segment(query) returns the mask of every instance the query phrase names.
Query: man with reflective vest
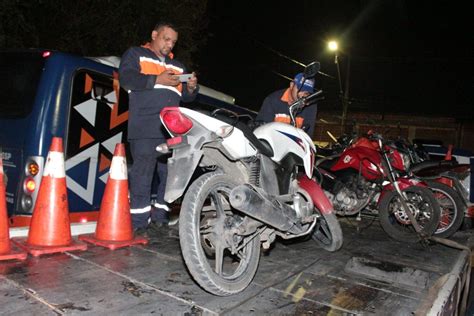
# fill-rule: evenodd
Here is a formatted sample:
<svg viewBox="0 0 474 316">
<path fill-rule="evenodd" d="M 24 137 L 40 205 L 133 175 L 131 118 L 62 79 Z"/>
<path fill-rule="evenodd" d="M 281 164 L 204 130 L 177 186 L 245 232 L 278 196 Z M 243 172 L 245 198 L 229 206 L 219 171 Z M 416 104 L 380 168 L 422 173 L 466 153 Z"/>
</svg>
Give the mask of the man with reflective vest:
<svg viewBox="0 0 474 316">
<path fill-rule="evenodd" d="M 267 123 L 275 121 L 279 122 L 290 123 L 289 106 L 300 98 L 307 96 L 314 92 L 314 79 L 304 79 L 303 73 L 298 73 L 290 83 L 288 88 L 275 91 L 266 97 L 256 118 L 256 122 L 262 122 Z M 296 119 L 297 127 L 301 128 L 311 137 L 313 137 L 317 111 L 317 107 L 316 103 L 311 105 L 307 106 L 299 113 L 297 113 Z"/>
<path fill-rule="evenodd" d="M 194 73 L 191 79 L 186 82 L 180 82 L 176 75 L 186 73 L 184 66 L 173 57 L 172 50 L 178 40 L 178 32 L 172 24 L 166 23 L 158 23 L 151 33 L 151 41 L 140 47 L 131 47 L 122 55 L 119 71 L 120 86 L 129 92 L 129 106 L 128 137 L 133 163 L 129 171 L 130 202 L 133 225 L 136 234 L 144 235 L 155 229 L 161 228 L 169 223 L 169 207 L 164 200 L 167 170 L 166 157 L 161 157 L 155 148 L 169 136 L 161 123 L 159 115 L 162 108 L 168 106 L 180 106 L 180 101 L 189 102 L 194 100 L 198 92 L 197 78 Z M 151 194 L 153 178 L 156 169 L 158 185 L 156 203 L 151 206 Z"/>
</svg>

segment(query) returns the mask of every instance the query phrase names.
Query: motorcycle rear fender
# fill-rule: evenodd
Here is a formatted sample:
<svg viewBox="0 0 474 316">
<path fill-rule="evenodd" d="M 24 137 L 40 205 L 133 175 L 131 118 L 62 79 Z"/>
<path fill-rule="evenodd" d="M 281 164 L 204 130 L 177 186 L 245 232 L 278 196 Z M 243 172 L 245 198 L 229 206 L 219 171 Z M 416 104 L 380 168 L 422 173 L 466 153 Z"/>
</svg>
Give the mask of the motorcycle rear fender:
<svg viewBox="0 0 474 316">
<path fill-rule="evenodd" d="M 327 197 L 322 189 L 317 182 L 309 178 L 305 175 L 301 175 L 298 179 L 300 187 L 306 191 L 310 196 L 316 208 L 317 208 L 324 214 L 328 214 L 333 213 L 333 205 Z"/>
<path fill-rule="evenodd" d="M 203 150 L 192 150 L 190 145 L 186 145 L 181 147 L 173 149 L 173 156 L 169 158 L 167 163 L 168 173 L 166 184 L 166 191 L 164 196 L 164 200 L 169 203 L 173 202 L 181 196 L 184 192 L 189 183 L 189 182 L 203 155 Z"/>
</svg>

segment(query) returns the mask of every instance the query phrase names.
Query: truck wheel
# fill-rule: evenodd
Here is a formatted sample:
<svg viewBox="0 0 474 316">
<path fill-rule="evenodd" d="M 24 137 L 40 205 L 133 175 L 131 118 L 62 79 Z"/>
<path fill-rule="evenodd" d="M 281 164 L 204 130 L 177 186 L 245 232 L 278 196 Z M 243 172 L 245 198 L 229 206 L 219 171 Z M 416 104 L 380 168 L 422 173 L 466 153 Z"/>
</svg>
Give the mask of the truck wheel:
<svg viewBox="0 0 474 316">
<path fill-rule="evenodd" d="M 385 194 L 379 205 L 379 218 L 382 227 L 387 234 L 394 239 L 405 242 L 416 242 L 420 240 L 412 224 L 404 210 L 400 201 L 400 197 L 396 191 L 392 191 Z M 408 199 L 407 203 L 411 212 L 421 227 L 422 235 L 431 237 L 438 227 L 440 216 L 440 208 L 432 192 L 428 188 L 415 186 L 411 186 L 403 190 Z"/>
<path fill-rule="evenodd" d="M 230 191 L 239 184 L 230 176 L 217 172 L 213 172 L 202 175 L 192 183 L 184 197 L 180 213 L 179 226 L 180 243 L 184 260 L 192 276 L 201 287 L 210 293 L 221 296 L 225 296 L 241 292 L 250 284 L 257 270 L 260 254 L 260 241 L 259 236 L 244 236 L 233 234 L 232 230 L 242 222 L 243 216 L 231 208 L 229 200 Z M 232 253 L 232 248 L 237 250 Z"/>
</svg>

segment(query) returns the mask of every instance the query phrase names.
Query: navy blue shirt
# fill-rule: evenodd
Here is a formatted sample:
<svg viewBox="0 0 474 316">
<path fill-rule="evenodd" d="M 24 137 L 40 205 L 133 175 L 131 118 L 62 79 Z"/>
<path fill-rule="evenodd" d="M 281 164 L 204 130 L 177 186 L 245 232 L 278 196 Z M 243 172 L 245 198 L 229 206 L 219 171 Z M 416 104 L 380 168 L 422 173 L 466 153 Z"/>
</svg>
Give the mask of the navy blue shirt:
<svg viewBox="0 0 474 316">
<path fill-rule="evenodd" d="M 185 82 L 176 87 L 167 86 L 156 84 L 156 76 L 165 71 L 171 71 L 176 74 L 182 74 L 186 71 L 183 65 L 176 60 L 166 57 L 164 61 L 160 60 L 154 52 L 145 47 L 132 47 L 126 51 L 122 57 L 119 69 L 119 80 L 122 87 L 129 92 L 129 108 L 128 131 L 128 139 L 167 138 L 168 134 L 162 125 L 159 115 L 164 106 L 180 106 L 180 101 L 189 102 L 193 101 L 199 89 L 195 89 L 192 94 L 188 93 Z"/>
<path fill-rule="evenodd" d="M 282 98 L 287 89 L 283 89 L 274 92 L 267 96 L 264 101 L 255 121 L 268 123 L 273 122 L 276 114 L 284 114 L 289 116 L 289 106 L 288 102 L 282 100 Z M 312 138 L 314 133 L 314 129 L 317 111 L 317 104 L 311 104 L 310 106 L 306 106 L 301 112 L 297 113 L 297 117 L 303 118 L 303 124 L 301 128 Z"/>
</svg>

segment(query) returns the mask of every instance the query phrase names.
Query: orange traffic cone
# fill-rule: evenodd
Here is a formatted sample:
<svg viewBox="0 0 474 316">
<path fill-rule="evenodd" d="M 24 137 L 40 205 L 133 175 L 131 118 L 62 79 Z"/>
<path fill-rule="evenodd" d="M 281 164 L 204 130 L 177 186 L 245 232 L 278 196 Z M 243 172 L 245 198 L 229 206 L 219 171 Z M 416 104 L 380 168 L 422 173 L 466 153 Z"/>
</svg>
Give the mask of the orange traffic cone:
<svg viewBox="0 0 474 316">
<path fill-rule="evenodd" d="M 141 237 L 133 238 L 133 232 L 128 195 L 128 191 L 127 168 L 124 144 L 120 143 L 116 145 L 104 194 L 102 200 L 95 235 L 80 235 L 79 239 L 93 244 L 111 249 L 111 250 L 137 244 L 148 244 L 148 239 Z"/>
<path fill-rule="evenodd" d="M 27 253 L 23 251 L 19 250 L 10 242 L 9 233 L 9 228 L 7 211 L 6 204 L 6 191 L 4 181 L 4 175 L 2 159 L 0 154 L 0 260 L 7 260 L 16 259 L 23 260 L 27 258 Z"/>
<path fill-rule="evenodd" d="M 34 256 L 53 253 L 78 250 L 86 250 L 88 245 L 76 242 L 72 239 L 71 234 L 65 173 L 62 138 L 57 137 L 53 137 L 51 146 L 47 158 L 29 229 L 28 237 L 26 241 L 13 239 L 17 244 Z"/>
<path fill-rule="evenodd" d="M 454 145 L 450 144 L 448 145 L 448 149 L 444 159 L 445 160 L 449 161 L 452 160 L 452 154 L 453 146 Z"/>
</svg>

